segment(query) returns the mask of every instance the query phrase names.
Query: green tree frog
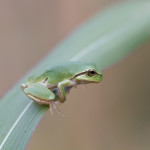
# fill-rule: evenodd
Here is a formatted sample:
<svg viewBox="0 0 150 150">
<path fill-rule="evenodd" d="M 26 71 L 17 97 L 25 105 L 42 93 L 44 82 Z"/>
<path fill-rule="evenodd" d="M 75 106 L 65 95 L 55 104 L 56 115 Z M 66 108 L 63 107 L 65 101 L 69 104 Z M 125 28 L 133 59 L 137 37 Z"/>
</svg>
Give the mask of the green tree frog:
<svg viewBox="0 0 150 150">
<path fill-rule="evenodd" d="M 79 84 L 95 83 L 99 83 L 102 79 L 102 73 L 97 69 L 95 65 L 91 63 L 75 62 L 63 62 L 65 63 L 56 64 L 37 75 L 31 76 L 26 83 L 21 86 L 26 96 L 38 103 L 41 104 L 50 105 L 50 109 L 52 109 L 56 108 L 55 104 L 56 100 L 62 103 L 66 100 L 66 91 L 68 91 L 73 87 Z"/>
</svg>

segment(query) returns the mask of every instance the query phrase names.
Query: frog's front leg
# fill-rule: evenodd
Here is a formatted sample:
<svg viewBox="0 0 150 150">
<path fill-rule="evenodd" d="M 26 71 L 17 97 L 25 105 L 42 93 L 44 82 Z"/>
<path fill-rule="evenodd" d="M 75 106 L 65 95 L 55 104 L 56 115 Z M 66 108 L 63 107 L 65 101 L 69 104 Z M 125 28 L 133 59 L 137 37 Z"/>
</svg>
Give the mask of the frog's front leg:
<svg viewBox="0 0 150 150">
<path fill-rule="evenodd" d="M 73 86 L 75 83 L 73 81 L 69 80 L 65 80 L 63 81 L 59 83 L 58 83 L 57 88 L 58 90 L 59 100 L 62 104 L 66 99 L 65 85 L 66 86 Z"/>
<path fill-rule="evenodd" d="M 55 94 L 44 85 L 40 83 L 31 83 L 33 84 L 25 85 L 23 83 L 22 88 L 23 90 L 26 95 L 33 100 L 39 103 L 40 104 L 45 104 L 49 105 L 51 101 L 53 101 L 55 98 Z"/>
</svg>

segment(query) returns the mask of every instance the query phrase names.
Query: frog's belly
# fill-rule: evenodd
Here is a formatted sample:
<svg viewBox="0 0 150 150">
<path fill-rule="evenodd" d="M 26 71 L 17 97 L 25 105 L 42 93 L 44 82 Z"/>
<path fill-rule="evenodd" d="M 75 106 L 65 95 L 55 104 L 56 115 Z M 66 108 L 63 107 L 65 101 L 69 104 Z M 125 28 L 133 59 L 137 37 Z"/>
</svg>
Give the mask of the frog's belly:
<svg viewBox="0 0 150 150">
<path fill-rule="evenodd" d="M 73 86 L 66 86 L 65 88 L 65 92 L 68 93 Z M 53 91 L 55 95 L 58 95 L 58 90 L 59 89 L 55 88 L 51 91 Z"/>
</svg>

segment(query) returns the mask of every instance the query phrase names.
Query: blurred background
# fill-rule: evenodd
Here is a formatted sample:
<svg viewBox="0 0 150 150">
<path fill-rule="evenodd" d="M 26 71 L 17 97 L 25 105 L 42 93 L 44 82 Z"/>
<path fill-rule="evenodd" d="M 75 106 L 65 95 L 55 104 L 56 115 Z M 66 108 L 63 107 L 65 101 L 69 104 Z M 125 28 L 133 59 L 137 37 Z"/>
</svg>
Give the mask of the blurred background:
<svg viewBox="0 0 150 150">
<path fill-rule="evenodd" d="M 109 150 L 150 150 L 150 80 L 149 82 L 150 71 L 149 67 L 150 61 L 150 43 L 148 42 L 142 45 L 132 54 L 113 66 L 103 71 L 103 80 L 101 84 L 88 84 L 85 89 L 82 85 L 72 89 L 70 93 L 67 97 L 67 101 L 60 107 L 61 111 L 65 114 L 65 118 L 56 114 L 52 117 L 49 111 L 46 113 L 33 134 L 26 149 L 29 150 L 47 150 L 51 149 L 56 150 Z M 116 0 L 63 0 L 59 1 L 53 0 L 28 0 L 24 1 L 14 0 L 0 0 L 0 56 L 0 98 L 6 92 L 23 76 L 43 58 L 47 55 L 49 51 L 73 30 L 86 20 L 97 12 L 103 10 L 111 5 L 122 1 Z"/>
</svg>

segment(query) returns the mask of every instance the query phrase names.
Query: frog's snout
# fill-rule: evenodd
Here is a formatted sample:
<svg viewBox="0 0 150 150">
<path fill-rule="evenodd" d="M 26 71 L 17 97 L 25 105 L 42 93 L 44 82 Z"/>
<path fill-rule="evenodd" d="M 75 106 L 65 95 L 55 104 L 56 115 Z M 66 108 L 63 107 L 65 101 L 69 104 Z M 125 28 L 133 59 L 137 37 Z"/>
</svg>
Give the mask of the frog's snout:
<svg viewBox="0 0 150 150">
<path fill-rule="evenodd" d="M 101 73 L 100 75 L 101 79 L 103 76 Z"/>
</svg>

